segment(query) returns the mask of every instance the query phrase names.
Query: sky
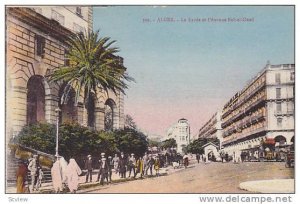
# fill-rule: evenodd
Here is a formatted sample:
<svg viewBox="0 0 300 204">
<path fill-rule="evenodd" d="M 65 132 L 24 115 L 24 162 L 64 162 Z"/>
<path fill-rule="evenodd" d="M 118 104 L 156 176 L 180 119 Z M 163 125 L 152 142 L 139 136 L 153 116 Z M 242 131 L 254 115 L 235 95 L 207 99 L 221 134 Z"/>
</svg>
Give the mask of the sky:
<svg viewBox="0 0 300 204">
<path fill-rule="evenodd" d="M 139 128 L 149 134 L 157 134 L 165 137 L 167 129 L 181 118 L 187 118 L 190 124 L 192 135 L 196 135 L 201 126 L 238 91 L 265 66 L 268 60 L 271 64 L 279 64 L 294 63 L 294 7 L 290 6 L 110 6 L 106 7 L 94 7 L 93 14 L 93 22 L 94 30 L 100 30 L 100 35 L 118 41 L 113 45 L 120 48 L 118 55 L 122 56 L 129 75 L 135 79 L 137 83 L 130 83 L 130 88 L 126 91 L 124 108 L 126 114 L 131 115 Z M 188 21 L 192 18 L 196 21 Z"/>
</svg>

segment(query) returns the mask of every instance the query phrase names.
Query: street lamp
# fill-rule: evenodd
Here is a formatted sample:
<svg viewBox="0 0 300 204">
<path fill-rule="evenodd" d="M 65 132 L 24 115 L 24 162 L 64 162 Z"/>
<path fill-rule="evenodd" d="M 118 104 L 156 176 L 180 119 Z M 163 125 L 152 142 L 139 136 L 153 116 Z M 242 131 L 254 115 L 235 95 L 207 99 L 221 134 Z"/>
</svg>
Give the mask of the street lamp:
<svg viewBox="0 0 300 204">
<path fill-rule="evenodd" d="M 55 109 L 56 115 L 56 152 L 55 156 L 57 157 L 59 156 L 58 151 L 58 143 L 59 129 L 59 114 L 61 110 L 58 108 Z"/>
</svg>

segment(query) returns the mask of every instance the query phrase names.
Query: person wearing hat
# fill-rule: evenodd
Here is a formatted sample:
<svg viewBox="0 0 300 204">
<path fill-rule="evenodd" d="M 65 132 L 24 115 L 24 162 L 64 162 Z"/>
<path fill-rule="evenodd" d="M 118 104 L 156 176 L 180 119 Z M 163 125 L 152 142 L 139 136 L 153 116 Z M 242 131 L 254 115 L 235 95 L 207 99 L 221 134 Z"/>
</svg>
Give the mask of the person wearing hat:
<svg viewBox="0 0 300 204">
<path fill-rule="evenodd" d="M 124 155 L 124 153 L 121 153 L 121 155 L 119 159 L 118 167 L 121 178 L 126 178 L 126 167 L 127 161 Z"/>
<path fill-rule="evenodd" d="M 129 159 L 128 165 L 129 167 L 129 178 L 131 174 L 131 172 L 133 169 L 133 176 L 135 177 L 136 174 L 135 171 L 136 160 L 134 156 L 134 153 L 132 153 L 130 158 Z"/>
<path fill-rule="evenodd" d="M 30 171 L 31 179 L 30 192 L 33 192 L 35 190 L 35 186 L 38 173 L 38 155 L 33 155 L 33 157 L 30 161 L 28 165 L 28 170 Z"/>
<path fill-rule="evenodd" d="M 90 178 L 90 182 L 92 182 L 92 172 L 93 168 L 92 163 L 92 158 L 90 154 L 89 156 L 88 154 L 87 159 L 85 163 L 85 169 L 87 170 L 86 179 L 86 183 L 88 182 L 88 178 Z"/>
<path fill-rule="evenodd" d="M 102 157 L 99 163 L 100 163 L 100 167 L 98 175 L 98 179 L 100 175 L 99 174 L 100 172 L 101 176 L 100 185 L 104 185 L 104 181 L 106 178 L 107 184 L 109 183 L 108 179 L 109 167 L 108 163 L 105 157 L 105 153 L 101 153 L 101 157 Z"/>
<path fill-rule="evenodd" d="M 102 171 L 101 173 L 102 163 L 102 158 L 106 157 L 105 156 L 105 153 L 101 153 L 101 155 L 100 153 L 101 157 L 99 161 L 97 162 L 99 162 L 98 165 L 99 165 L 99 169 L 96 182 L 99 182 L 101 175 Z"/>
</svg>

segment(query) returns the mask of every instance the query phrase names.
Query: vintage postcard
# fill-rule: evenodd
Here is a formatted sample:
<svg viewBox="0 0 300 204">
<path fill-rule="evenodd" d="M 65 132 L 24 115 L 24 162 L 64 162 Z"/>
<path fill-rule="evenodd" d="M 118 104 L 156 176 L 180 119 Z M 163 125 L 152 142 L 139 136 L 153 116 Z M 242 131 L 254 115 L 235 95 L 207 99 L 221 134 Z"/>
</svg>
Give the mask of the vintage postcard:
<svg viewBox="0 0 300 204">
<path fill-rule="evenodd" d="M 286 195 L 272 197 L 271 202 L 292 202 L 290 194 L 295 194 L 295 13 L 295 5 L 266 6 L 226 5 L 135 5 L 31 5 L 21 6 L 5 5 L 6 64 L 5 69 L 5 124 L 5 194 L 12 194 L 12 202 L 18 201 L 14 194 L 168 194 L 244 194 L 239 197 L 220 197 L 220 202 L 256 202 L 243 195 L 257 193 L 269 194 L 273 193 Z M 211 202 L 212 197 L 201 196 L 199 202 Z"/>
</svg>

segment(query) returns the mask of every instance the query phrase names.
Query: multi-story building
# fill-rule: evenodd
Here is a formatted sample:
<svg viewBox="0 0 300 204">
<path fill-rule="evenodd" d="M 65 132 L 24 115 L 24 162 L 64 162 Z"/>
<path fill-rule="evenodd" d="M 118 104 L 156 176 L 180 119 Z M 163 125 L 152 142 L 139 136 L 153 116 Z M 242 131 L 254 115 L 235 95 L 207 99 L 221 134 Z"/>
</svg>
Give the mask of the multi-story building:
<svg viewBox="0 0 300 204">
<path fill-rule="evenodd" d="M 170 127 L 167 132 L 167 136 L 166 139 L 170 139 L 172 138 L 176 140 L 177 146 L 177 152 L 181 153 L 183 152 L 183 148 L 187 146 L 190 142 L 190 126 L 187 119 L 181 118 L 183 119 L 179 119 L 178 122 Z"/>
<path fill-rule="evenodd" d="M 81 124 L 99 130 L 104 129 L 105 106 L 109 106 L 112 110 L 113 129 L 124 128 L 124 120 L 123 94 L 119 93 L 115 94 L 111 91 L 108 95 L 103 91 L 95 98 L 94 96 L 90 97 L 88 103 L 84 103 L 83 97 L 80 98 L 78 104 L 75 105 L 74 95 L 75 91 L 71 87 L 69 97 L 65 103 L 61 104 L 61 97 L 66 84 L 60 83 L 49 82 L 46 75 L 54 69 L 67 64 L 68 62 L 65 58 L 68 48 L 66 44 L 67 37 L 76 32 L 85 32 L 92 29 L 92 7 L 84 6 L 44 6 L 40 7 L 6 7 L 6 52 L 7 56 L 6 60 L 7 64 L 6 70 L 6 127 L 7 141 L 18 134 L 25 125 L 37 122 L 42 122 L 55 123 L 57 115 L 55 111 L 58 107 L 61 111 L 59 117 L 61 122 L 72 121 L 76 121 Z M 120 63 L 124 63 L 120 57 Z"/>
<path fill-rule="evenodd" d="M 265 141 L 273 141 L 275 146 L 284 144 L 288 145 L 293 143 L 294 139 L 294 86 L 295 68 L 294 64 L 271 65 L 267 63 L 267 66 L 240 91 L 233 96 L 225 105 L 222 112 L 223 143 L 224 151 L 234 156 L 239 155 L 244 150 L 259 147 Z"/>
<path fill-rule="evenodd" d="M 198 134 L 198 138 L 217 138 L 220 140 L 220 144 L 222 143 L 223 139 L 222 134 L 221 121 L 221 117 L 222 113 L 221 111 L 217 111 L 200 129 Z"/>
</svg>

